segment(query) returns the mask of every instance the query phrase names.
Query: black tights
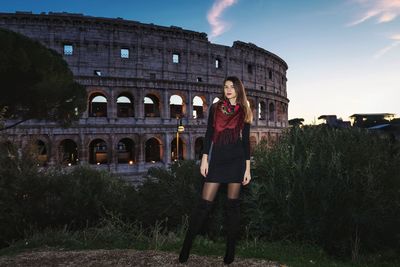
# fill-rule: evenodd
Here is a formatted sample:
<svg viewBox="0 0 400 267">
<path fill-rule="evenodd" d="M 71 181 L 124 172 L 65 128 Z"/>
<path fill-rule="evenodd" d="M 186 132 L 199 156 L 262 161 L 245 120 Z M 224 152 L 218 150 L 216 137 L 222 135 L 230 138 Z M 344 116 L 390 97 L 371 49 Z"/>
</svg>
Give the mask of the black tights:
<svg viewBox="0 0 400 267">
<path fill-rule="evenodd" d="M 218 191 L 220 184 L 221 183 L 217 183 L 205 182 L 203 187 L 202 194 L 202 198 L 205 200 L 210 201 L 214 201 L 216 194 Z M 240 194 L 241 184 L 242 183 L 228 183 L 227 188 L 227 198 L 230 199 L 238 199 Z"/>
</svg>

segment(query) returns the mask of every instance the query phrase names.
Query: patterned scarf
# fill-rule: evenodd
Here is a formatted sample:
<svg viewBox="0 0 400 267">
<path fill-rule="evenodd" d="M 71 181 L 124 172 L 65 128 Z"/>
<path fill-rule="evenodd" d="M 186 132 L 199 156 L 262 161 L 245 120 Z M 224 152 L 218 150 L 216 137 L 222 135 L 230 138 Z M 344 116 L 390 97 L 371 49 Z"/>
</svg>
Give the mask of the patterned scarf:
<svg viewBox="0 0 400 267">
<path fill-rule="evenodd" d="M 240 132 L 243 128 L 244 124 L 244 112 L 238 103 L 234 106 L 232 106 L 229 101 L 225 100 L 217 104 L 216 109 L 214 113 L 214 127 L 213 142 L 216 144 L 230 144 L 235 143 L 239 140 Z"/>
</svg>

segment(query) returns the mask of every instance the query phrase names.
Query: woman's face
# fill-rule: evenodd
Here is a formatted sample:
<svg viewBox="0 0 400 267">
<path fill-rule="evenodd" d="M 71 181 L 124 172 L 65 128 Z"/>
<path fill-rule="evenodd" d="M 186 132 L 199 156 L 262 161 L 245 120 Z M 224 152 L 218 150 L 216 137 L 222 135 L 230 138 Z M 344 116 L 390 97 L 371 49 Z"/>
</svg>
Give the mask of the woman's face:
<svg viewBox="0 0 400 267">
<path fill-rule="evenodd" d="M 233 82 L 228 80 L 228 81 L 225 82 L 224 88 L 224 92 L 225 98 L 229 100 L 233 100 L 236 101 L 237 95 L 236 91 L 233 85 Z"/>
</svg>

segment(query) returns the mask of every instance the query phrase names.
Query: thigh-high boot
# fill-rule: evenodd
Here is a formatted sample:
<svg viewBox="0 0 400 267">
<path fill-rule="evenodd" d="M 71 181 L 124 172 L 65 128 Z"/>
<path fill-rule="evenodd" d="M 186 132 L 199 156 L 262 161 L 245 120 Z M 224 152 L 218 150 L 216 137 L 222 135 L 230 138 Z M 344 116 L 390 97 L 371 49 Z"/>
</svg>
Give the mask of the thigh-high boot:
<svg viewBox="0 0 400 267">
<path fill-rule="evenodd" d="M 192 246 L 193 241 L 196 235 L 198 234 L 207 218 L 210 211 L 212 207 L 213 202 L 203 199 L 201 199 L 197 206 L 193 211 L 189 220 L 189 225 L 183 244 L 179 257 L 179 262 L 183 263 L 187 261 L 189 256 L 190 250 Z"/>
<path fill-rule="evenodd" d="M 236 240 L 238 236 L 240 227 L 240 199 L 227 199 L 226 209 L 226 232 L 227 236 L 226 243 L 226 252 L 224 258 L 224 264 L 231 264 L 234 260 L 235 252 Z"/>
</svg>

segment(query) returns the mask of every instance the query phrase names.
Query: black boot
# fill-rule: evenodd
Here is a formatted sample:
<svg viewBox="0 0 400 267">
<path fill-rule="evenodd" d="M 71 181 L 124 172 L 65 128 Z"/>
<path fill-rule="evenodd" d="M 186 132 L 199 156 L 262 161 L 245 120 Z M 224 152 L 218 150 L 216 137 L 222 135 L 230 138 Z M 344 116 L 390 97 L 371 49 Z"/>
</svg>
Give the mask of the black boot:
<svg viewBox="0 0 400 267">
<path fill-rule="evenodd" d="M 196 208 L 194 209 L 192 213 L 189 221 L 189 225 L 183 244 L 179 257 L 179 262 L 182 263 L 186 262 L 188 259 L 191 247 L 194 239 L 201 229 L 208 216 L 210 210 L 211 210 L 213 202 L 201 199 L 198 204 Z"/>
<path fill-rule="evenodd" d="M 238 236 L 240 227 L 240 199 L 227 199 L 226 210 L 227 213 L 226 218 L 226 231 L 227 237 L 226 248 L 226 252 L 224 258 L 224 264 L 231 264 L 234 260 L 235 252 L 236 240 Z"/>
</svg>

